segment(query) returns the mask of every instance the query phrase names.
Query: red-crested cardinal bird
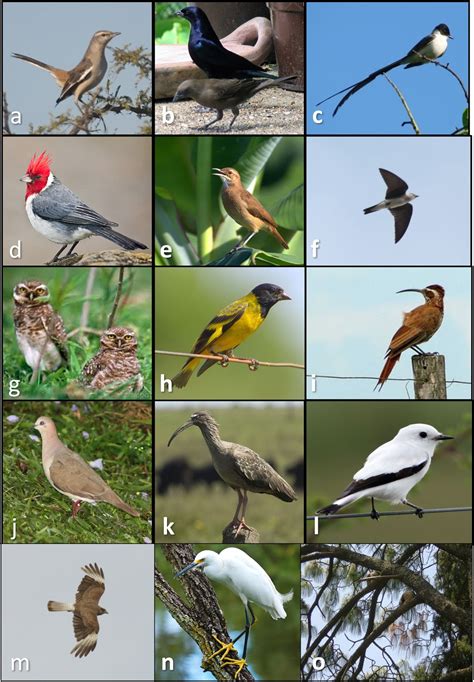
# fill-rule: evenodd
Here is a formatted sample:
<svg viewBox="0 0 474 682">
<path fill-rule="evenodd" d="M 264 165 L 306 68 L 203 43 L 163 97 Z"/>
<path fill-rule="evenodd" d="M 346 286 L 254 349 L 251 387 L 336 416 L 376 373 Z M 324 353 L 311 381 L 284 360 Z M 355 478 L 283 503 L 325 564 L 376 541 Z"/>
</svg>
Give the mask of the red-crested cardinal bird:
<svg viewBox="0 0 474 682">
<path fill-rule="evenodd" d="M 68 97 L 73 95 L 76 104 L 80 110 L 78 102 L 82 102 L 82 96 L 101 82 L 107 70 L 107 62 L 104 54 L 106 45 L 116 36 L 121 33 L 104 30 L 98 30 L 92 37 L 83 58 L 74 68 L 69 71 L 57 68 L 33 58 L 17 53 L 11 55 L 16 58 L 22 60 L 49 72 L 55 79 L 61 90 L 60 96 L 56 101 L 56 105 Z"/>
<path fill-rule="evenodd" d="M 50 263 L 58 261 L 60 255 L 68 245 L 73 244 L 65 257 L 71 255 L 80 240 L 96 235 L 103 237 L 117 244 L 126 250 L 145 249 L 147 246 L 112 229 L 118 225 L 102 216 L 84 203 L 51 172 L 51 158 L 43 151 L 37 158 L 35 154 L 29 164 L 26 173 L 20 180 L 27 183 L 25 198 L 25 209 L 31 224 L 35 230 L 56 244 L 63 244 Z"/>
</svg>

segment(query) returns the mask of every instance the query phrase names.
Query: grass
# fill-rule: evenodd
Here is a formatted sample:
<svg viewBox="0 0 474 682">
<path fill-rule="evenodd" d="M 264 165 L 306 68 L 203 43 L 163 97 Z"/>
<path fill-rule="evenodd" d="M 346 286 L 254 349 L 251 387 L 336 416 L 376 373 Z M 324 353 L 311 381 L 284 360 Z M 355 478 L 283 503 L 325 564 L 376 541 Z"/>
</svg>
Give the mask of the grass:
<svg viewBox="0 0 474 682">
<path fill-rule="evenodd" d="M 138 357 L 144 379 L 144 389 L 140 392 L 111 392 L 103 391 L 85 392 L 84 388 L 76 384 L 85 363 L 99 350 L 99 334 L 87 332 L 70 337 L 68 342 L 69 366 L 60 368 L 54 372 L 40 374 L 34 384 L 30 383 L 33 371 L 26 363 L 17 344 L 12 317 L 13 304 L 12 291 L 15 285 L 22 281 L 34 279 L 44 282 L 49 288 L 51 305 L 62 316 L 68 335 L 80 326 L 81 315 L 86 302 L 91 306 L 86 327 L 101 333 L 107 326 L 107 321 L 113 306 L 118 280 L 119 268 L 97 268 L 91 295 L 86 297 L 86 284 L 91 268 L 4 268 L 3 317 L 3 361 L 4 365 L 3 380 L 3 398 L 33 399 L 102 398 L 147 400 L 151 398 L 152 365 L 151 336 L 151 270 L 142 268 L 125 269 L 122 295 L 113 325 L 133 328 L 138 337 Z M 9 394 L 10 382 L 19 389 L 21 395 Z"/>
<path fill-rule="evenodd" d="M 152 463 L 151 450 L 151 405 L 140 402 L 82 402 L 77 405 L 71 402 L 34 403 L 6 401 L 4 406 L 3 493 L 3 542 L 15 544 L 38 543 L 142 543 L 152 536 L 151 518 Z M 97 472 L 122 499 L 140 512 L 140 517 L 133 517 L 105 503 L 94 505 L 84 503 L 75 519 L 71 516 L 71 501 L 53 488 L 45 476 L 41 461 L 41 443 L 33 425 L 42 414 L 53 418 L 62 442 L 89 462 L 102 457 L 104 470 Z M 16 520 L 17 538 L 11 541 L 14 518 Z"/>
<path fill-rule="evenodd" d="M 242 444 L 251 448 L 266 460 L 273 460 L 277 471 L 292 485 L 292 480 L 284 471 L 303 457 L 303 409 L 298 403 L 279 408 L 268 406 L 261 409 L 238 403 L 225 410 L 213 407 L 208 410 L 220 425 L 221 437 L 225 440 Z M 156 497 L 156 542 L 221 542 L 222 530 L 231 520 L 237 504 L 237 494 L 225 484 L 215 483 L 210 486 L 203 484 L 196 485 L 187 490 L 182 486 L 171 486 L 164 495 Z M 286 503 L 270 495 L 249 493 L 248 509 L 245 517 L 248 524 L 259 531 L 262 542 L 303 542 L 304 528 L 304 491 L 296 491 L 298 499 L 290 503 Z M 193 427 L 178 435 L 169 449 L 166 444 L 173 431 L 183 424 L 195 410 L 191 407 L 180 409 L 169 409 L 162 404 L 156 412 L 155 467 L 157 471 L 164 463 L 183 456 L 195 468 L 212 464 L 212 459 L 198 427 Z M 174 522 L 172 538 L 161 534 L 163 516 Z M 202 404 L 200 408 L 207 409 L 206 404 Z"/>
</svg>

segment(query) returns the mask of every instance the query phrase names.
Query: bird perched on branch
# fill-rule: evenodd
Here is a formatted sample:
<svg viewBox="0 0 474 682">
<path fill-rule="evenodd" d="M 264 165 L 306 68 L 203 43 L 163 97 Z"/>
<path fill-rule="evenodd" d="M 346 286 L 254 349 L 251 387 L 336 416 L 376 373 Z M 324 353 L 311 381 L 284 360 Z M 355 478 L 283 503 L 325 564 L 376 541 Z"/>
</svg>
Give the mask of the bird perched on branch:
<svg viewBox="0 0 474 682">
<path fill-rule="evenodd" d="M 210 550 L 204 550 L 198 553 L 193 561 L 177 573 L 177 577 L 182 576 L 192 570 L 202 570 L 208 578 L 224 584 L 242 600 L 245 612 L 245 629 L 229 643 L 224 643 L 213 634 L 213 638 L 222 646 L 210 658 L 218 657 L 223 667 L 230 665 L 238 666 L 233 678 L 236 679 L 246 662 L 246 655 L 250 629 L 257 622 L 251 604 L 257 604 L 275 620 L 287 618 L 284 604 L 293 598 L 293 589 L 285 594 L 279 593 L 267 572 L 251 557 L 245 552 L 237 548 L 229 547 L 222 550 L 219 554 Z M 235 643 L 245 635 L 242 659 L 234 659 L 229 655 L 235 648 Z"/>
<path fill-rule="evenodd" d="M 67 365 L 68 361 L 67 336 L 62 318 L 54 309 L 50 303 L 50 293 L 48 287 L 37 279 L 18 283 L 14 288 L 13 293 L 15 307 L 13 314 L 17 342 L 26 362 L 33 370 L 48 371 L 56 371 L 62 364 Z"/>
<path fill-rule="evenodd" d="M 107 70 L 107 62 L 105 56 L 105 46 L 115 37 L 121 33 L 104 30 L 99 30 L 93 35 L 81 61 L 71 70 L 63 70 L 22 54 L 13 53 L 12 56 L 35 66 L 50 73 L 55 79 L 61 90 L 60 95 L 56 101 L 56 105 L 68 97 L 73 96 L 76 104 L 81 111 L 79 104 L 83 95 L 101 82 Z"/>
<path fill-rule="evenodd" d="M 99 630 L 98 616 L 108 614 L 107 610 L 99 606 L 100 599 L 105 590 L 105 579 L 103 569 L 96 564 L 91 564 L 81 568 L 86 575 L 78 586 L 74 604 L 54 601 L 48 601 L 47 607 L 49 612 L 57 612 L 64 611 L 73 613 L 73 621 L 74 633 L 77 643 L 73 648 L 70 653 L 79 658 L 86 656 L 96 648 Z"/>
<path fill-rule="evenodd" d="M 413 600 L 416 598 L 416 593 L 412 590 L 407 590 L 402 593 L 399 603 L 399 607 L 400 606 L 404 605 Z"/>
<path fill-rule="evenodd" d="M 384 200 L 377 204 L 368 208 L 364 209 L 364 214 L 368 214 L 374 212 L 384 209 L 388 209 L 394 218 L 395 232 L 395 243 L 398 243 L 405 233 L 408 228 L 413 212 L 413 207 L 410 202 L 419 196 L 408 191 L 408 186 L 405 181 L 393 173 L 379 167 L 379 171 L 387 187 L 387 191 Z"/>
<path fill-rule="evenodd" d="M 232 355 L 234 350 L 253 333 L 257 330 L 264 321 L 272 307 L 281 300 L 291 300 L 281 287 L 266 283 L 257 286 L 248 294 L 223 308 L 207 325 L 196 342 L 191 352 L 195 354 L 207 354 L 220 356 L 221 361 Z M 188 358 L 182 369 L 172 380 L 174 387 L 183 388 L 188 382 L 193 372 L 201 362 L 201 358 Z M 198 377 L 217 362 L 219 362 L 219 356 L 214 360 L 206 360 L 198 371 Z"/>
<path fill-rule="evenodd" d="M 189 55 L 194 63 L 207 74 L 208 78 L 236 78 L 240 79 L 251 78 L 276 78 L 257 65 L 237 54 L 228 50 L 223 46 L 204 11 L 196 6 L 182 8 L 175 14 L 190 22 L 191 28 L 188 44 Z"/>
<path fill-rule="evenodd" d="M 371 518 L 378 519 L 379 515 L 374 506 L 374 499 L 387 501 L 392 504 L 405 504 L 416 510 L 416 514 L 421 518 L 424 510 L 409 502 L 406 497 L 411 488 L 423 478 L 429 469 L 435 449 L 439 442 L 454 438 L 443 434 L 428 424 L 412 424 L 401 429 L 392 440 L 380 446 L 369 455 L 363 467 L 354 474 L 353 481 L 333 503 L 319 510 L 318 514 L 330 515 L 361 498 L 367 497 L 371 498 L 372 504 Z"/>
<path fill-rule="evenodd" d="M 239 172 L 233 168 L 228 167 L 223 169 L 213 168 L 213 174 L 221 179 L 223 183 L 221 194 L 222 201 L 225 209 L 231 218 L 241 226 L 249 230 L 250 234 L 241 241 L 235 248 L 244 247 L 255 234 L 262 230 L 271 234 L 285 249 L 289 248 L 287 243 L 278 231 L 279 226 L 271 215 L 254 196 L 243 187 Z"/>
<path fill-rule="evenodd" d="M 38 156 L 34 155 L 29 164 L 26 173 L 20 180 L 26 183 L 25 204 L 26 213 L 33 228 L 52 242 L 58 244 L 63 244 L 50 263 L 57 262 L 61 253 L 72 243 L 66 257 L 72 254 L 79 241 L 95 235 L 102 237 L 117 244 L 128 251 L 147 247 L 143 244 L 111 229 L 119 224 L 107 219 L 92 209 L 83 202 L 51 172 L 51 158 L 44 152 Z"/>
<path fill-rule="evenodd" d="M 372 81 L 377 77 L 401 65 L 405 65 L 405 69 L 416 67 L 430 62 L 428 60 L 437 59 L 443 55 L 447 49 L 448 45 L 448 39 L 452 38 L 449 28 L 446 24 L 439 24 L 433 29 L 432 33 L 423 38 L 402 58 L 394 62 L 371 73 L 368 77 L 334 94 L 315 105 L 318 106 L 338 95 L 348 91 L 335 108 L 332 115 L 335 116 L 337 112 L 350 97 Z"/>
<path fill-rule="evenodd" d="M 239 105 L 247 101 L 260 91 L 267 88 L 278 86 L 283 82 L 292 80 L 297 76 L 289 76 L 275 79 L 236 79 L 213 78 L 203 79 L 189 79 L 180 84 L 174 97 L 173 102 L 181 101 L 187 99 L 192 99 L 201 105 L 216 110 L 217 117 L 205 125 L 205 130 L 215 123 L 221 120 L 226 109 L 232 109 L 233 117 L 228 128 L 230 130 L 239 113 Z"/>
<path fill-rule="evenodd" d="M 105 502 L 135 517 L 140 516 L 139 512 L 123 501 L 79 454 L 71 450 L 59 439 L 54 421 L 50 418 L 44 416 L 37 419 L 34 428 L 38 430 L 42 439 L 42 461 L 44 472 L 50 483 L 55 489 L 72 500 L 72 517 L 76 516 L 82 502 L 96 503 Z"/>
<path fill-rule="evenodd" d="M 238 495 L 238 504 L 231 524 L 235 530 L 236 537 L 242 528 L 252 530 L 245 522 L 245 514 L 248 501 L 247 492 L 270 494 L 285 502 L 291 502 L 297 499 L 293 489 L 265 460 L 252 450 L 242 445 L 222 440 L 216 420 L 206 412 L 197 412 L 191 415 L 190 419 L 173 433 L 168 442 L 168 447 L 179 433 L 193 426 L 197 426 L 200 430 L 211 454 L 214 467 L 219 475 Z"/>
<path fill-rule="evenodd" d="M 379 386 L 379 391 L 389 377 L 396 363 L 400 358 L 402 352 L 410 348 L 420 355 L 426 355 L 417 345 L 428 341 L 440 327 L 443 320 L 444 310 L 444 299 L 445 291 L 442 286 L 435 284 L 422 289 L 410 289 L 402 290 L 396 293 L 413 292 L 421 293 L 425 299 L 425 303 L 404 314 L 403 323 L 392 338 L 385 357 L 386 361 L 374 390 Z"/>
</svg>

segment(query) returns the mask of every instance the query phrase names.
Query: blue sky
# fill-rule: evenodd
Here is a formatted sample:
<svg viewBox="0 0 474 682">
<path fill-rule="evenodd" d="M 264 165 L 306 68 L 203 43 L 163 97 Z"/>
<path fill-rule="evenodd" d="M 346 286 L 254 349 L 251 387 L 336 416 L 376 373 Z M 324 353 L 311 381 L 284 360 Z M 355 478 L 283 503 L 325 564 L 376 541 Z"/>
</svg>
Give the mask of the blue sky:
<svg viewBox="0 0 474 682">
<path fill-rule="evenodd" d="M 307 140 L 307 182 L 311 190 L 307 194 L 308 219 L 307 223 L 308 265 L 470 265 L 470 139 L 465 137 L 429 138 L 383 138 L 357 137 L 353 138 L 315 137 Z M 398 244 L 394 244 L 394 219 L 387 210 L 365 215 L 363 209 L 379 202 L 385 197 L 386 187 L 378 168 L 390 170 L 406 181 L 411 191 L 419 196 L 413 203 L 413 213 L 409 228 Z M 310 247 L 313 238 L 321 241 L 316 260 L 312 258 Z"/>
<path fill-rule="evenodd" d="M 38 125 L 48 123 L 50 114 L 62 114 L 69 109 L 76 114 L 77 110 L 71 97 L 55 107 L 55 103 L 60 91 L 54 79 L 48 73 L 22 61 L 11 57 L 12 52 L 23 54 L 63 69 L 70 69 L 79 63 L 94 32 L 101 29 L 122 32 L 109 43 L 109 47 L 123 47 L 128 43 L 133 48 L 142 46 L 151 50 L 152 17 L 150 3 L 135 2 L 93 3 L 76 2 L 58 3 L 7 2 L 3 4 L 4 22 L 3 48 L 4 62 L 4 90 L 7 95 L 10 110 L 19 110 L 23 115 L 23 125 L 14 126 L 14 133 L 28 133 L 28 124 Z M 134 133 L 141 124 L 136 117 L 122 114 L 107 118 L 108 133 Z M 120 94 L 134 96 L 138 90 L 135 84 L 136 70 L 127 66 L 114 80 L 114 85 L 121 86 Z M 112 59 L 112 52 L 107 48 L 106 56 L 109 66 Z"/>
<path fill-rule="evenodd" d="M 428 352 L 438 352 L 445 356 L 447 381 L 452 380 L 470 381 L 471 374 L 470 355 L 471 332 L 470 311 L 471 307 L 470 268 L 426 268 L 309 268 L 307 276 L 307 373 L 342 376 L 379 376 L 384 363 L 384 355 L 393 335 L 401 325 L 403 313 L 423 303 L 422 294 L 414 293 L 395 294 L 401 289 L 426 287 L 431 284 L 440 284 L 446 289 L 444 321 L 440 329 L 422 348 Z M 307 385 L 307 397 L 315 399 L 402 399 L 413 398 L 413 383 L 387 382 L 380 392 L 373 390 L 376 382 L 371 380 L 353 380 L 319 379 L 316 393 L 311 393 L 309 379 Z M 411 360 L 412 351 L 406 351 L 391 373 L 393 378 L 412 378 Z M 448 399 L 465 399 L 471 397 L 471 386 L 454 384 L 448 387 Z"/>
<path fill-rule="evenodd" d="M 454 39 L 449 41 L 448 52 L 439 60 L 451 67 L 461 78 L 467 88 L 468 56 L 468 39 L 467 2 L 318 2 L 308 3 L 307 32 L 307 112 L 308 130 L 309 134 L 414 134 L 411 126 L 400 127 L 407 115 L 398 97 L 384 77 L 380 76 L 349 99 L 333 119 L 332 112 L 343 94 L 323 104 L 324 122 L 321 126 L 314 124 L 311 117 L 317 103 L 336 92 L 361 80 L 374 71 L 402 57 L 422 38 L 430 33 L 436 25 L 446 22 Z M 406 70 L 401 67 L 392 70 L 389 75 L 405 97 L 423 134 L 449 134 L 461 125 L 461 116 L 466 104 L 461 88 L 452 75 L 434 65 L 426 65 Z"/>
</svg>

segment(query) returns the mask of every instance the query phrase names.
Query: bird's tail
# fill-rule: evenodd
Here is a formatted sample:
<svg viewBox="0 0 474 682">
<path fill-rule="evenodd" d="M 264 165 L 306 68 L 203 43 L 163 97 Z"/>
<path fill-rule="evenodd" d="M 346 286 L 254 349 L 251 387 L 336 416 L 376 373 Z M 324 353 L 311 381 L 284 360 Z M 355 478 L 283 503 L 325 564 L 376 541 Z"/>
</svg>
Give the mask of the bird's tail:
<svg viewBox="0 0 474 682">
<path fill-rule="evenodd" d="M 58 611 L 62 611 L 73 612 L 74 610 L 74 605 L 72 604 L 64 603 L 50 600 L 47 605 L 48 611 L 56 612 Z"/>
<path fill-rule="evenodd" d="M 381 205 L 385 202 L 382 202 L 382 204 L 380 203 L 364 209 L 363 211 L 365 215 L 382 209 L 385 206 Z"/>
<path fill-rule="evenodd" d="M 123 511 L 135 517 L 139 517 L 140 513 L 135 509 L 123 501 L 118 495 L 114 494 L 113 499 L 107 500 L 109 503 Z"/>
<path fill-rule="evenodd" d="M 297 78 L 297 75 L 291 75 L 293 76 L 279 77 L 272 77 L 267 81 L 264 80 L 255 87 L 255 92 L 265 89 L 269 87 L 273 87 L 277 86 L 281 83 L 293 80 Z"/>
<path fill-rule="evenodd" d="M 378 387 L 380 392 L 382 387 L 389 377 L 395 365 L 400 358 L 400 354 L 388 357 L 383 368 L 377 383 L 374 389 L 375 391 Z"/>
<path fill-rule="evenodd" d="M 268 608 L 268 612 L 272 618 L 272 619 L 276 620 L 281 619 L 285 619 L 287 616 L 286 612 L 283 606 L 283 604 L 289 601 L 293 598 L 293 590 L 289 590 L 291 591 L 285 594 L 278 593 L 281 600 L 280 604 L 278 600 L 274 600 L 271 607 Z"/>
<path fill-rule="evenodd" d="M 180 372 L 172 379 L 173 386 L 177 388 L 181 388 L 185 387 L 189 380 L 192 374 L 199 364 L 200 360 L 199 358 L 190 358 L 184 365 Z"/>
<path fill-rule="evenodd" d="M 35 59 L 24 55 L 16 53 L 12 53 L 13 57 L 21 60 L 36 66 L 41 69 L 48 71 L 55 79 L 58 85 L 62 87 L 66 81 L 68 77 L 68 72 L 57 68 L 45 63 Z"/>
<path fill-rule="evenodd" d="M 293 590 L 290 590 L 288 593 L 284 594 L 279 593 L 281 598 L 283 603 L 285 603 L 289 601 L 293 598 L 294 594 Z"/>
<path fill-rule="evenodd" d="M 148 248 L 147 246 L 112 229 L 105 225 L 93 225 L 87 227 L 90 231 L 115 243 L 127 250 L 144 249 Z"/>
<path fill-rule="evenodd" d="M 270 232 L 284 248 L 288 249 L 289 248 L 288 244 L 282 236 L 276 229 L 271 229 Z"/>
</svg>

